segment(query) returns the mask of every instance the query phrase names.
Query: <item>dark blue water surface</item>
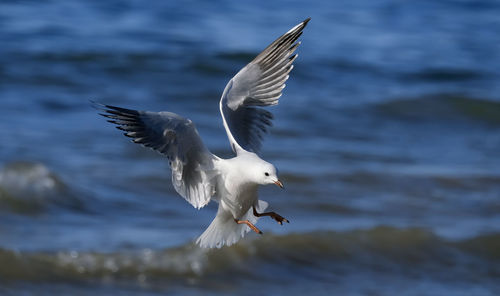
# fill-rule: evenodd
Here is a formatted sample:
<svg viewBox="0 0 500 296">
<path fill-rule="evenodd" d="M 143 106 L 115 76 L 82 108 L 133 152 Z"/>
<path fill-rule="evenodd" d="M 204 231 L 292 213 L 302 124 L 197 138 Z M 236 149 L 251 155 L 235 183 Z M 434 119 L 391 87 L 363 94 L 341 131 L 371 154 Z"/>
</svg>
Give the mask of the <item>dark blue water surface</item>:
<svg viewBox="0 0 500 296">
<path fill-rule="evenodd" d="M 1 1 L 0 11 L 0 295 L 346 295 L 500 295 L 500 1 L 400 1 L 394 0 L 354 1 L 71 1 Z M 167 160 L 157 153 L 131 143 L 92 109 L 88 99 L 141 110 L 168 110 L 193 119 L 208 148 L 219 156 L 232 157 L 219 114 L 218 101 L 227 81 L 269 43 L 306 17 L 312 18 L 301 39 L 298 57 L 279 106 L 270 108 L 275 115 L 274 126 L 263 145 L 263 158 L 277 165 L 287 189 L 263 187 L 259 196 L 292 222 L 281 227 L 269 219 L 260 219 L 263 237 L 251 233 L 237 245 L 216 250 L 200 249 L 193 243 L 215 216 L 216 203 L 198 211 L 187 204 L 172 188 Z"/>
</svg>

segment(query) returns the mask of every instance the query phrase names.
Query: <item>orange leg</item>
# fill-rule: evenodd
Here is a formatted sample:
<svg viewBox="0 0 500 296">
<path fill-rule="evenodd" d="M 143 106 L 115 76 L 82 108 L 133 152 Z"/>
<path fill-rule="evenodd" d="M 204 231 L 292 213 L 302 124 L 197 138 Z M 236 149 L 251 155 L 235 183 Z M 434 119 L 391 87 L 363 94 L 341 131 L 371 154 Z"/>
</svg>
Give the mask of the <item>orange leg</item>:
<svg viewBox="0 0 500 296">
<path fill-rule="evenodd" d="M 261 231 L 255 226 L 250 222 L 247 220 L 242 220 L 234 219 L 234 221 L 238 224 L 245 224 L 249 226 L 253 231 L 259 234 L 262 234 L 262 231 Z"/>
<path fill-rule="evenodd" d="M 253 208 L 253 212 L 254 216 L 259 217 L 265 216 L 269 216 L 273 219 L 277 221 L 280 225 L 283 225 L 283 222 L 285 222 L 289 223 L 289 221 L 283 217 L 278 214 L 274 212 L 258 213 L 255 208 L 254 206 Z"/>
</svg>

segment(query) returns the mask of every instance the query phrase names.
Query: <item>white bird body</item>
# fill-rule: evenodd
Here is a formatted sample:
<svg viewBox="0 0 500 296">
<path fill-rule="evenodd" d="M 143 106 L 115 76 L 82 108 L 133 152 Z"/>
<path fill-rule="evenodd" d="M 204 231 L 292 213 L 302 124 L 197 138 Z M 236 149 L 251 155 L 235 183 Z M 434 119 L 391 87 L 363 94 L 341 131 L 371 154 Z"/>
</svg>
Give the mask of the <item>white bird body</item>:
<svg viewBox="0 0 500 296">
<path fill-rule="evenodd" d="M 283 188 L 275 167 L 262 159 L 255 153 L 259 150 L 262 136 L 271 124 L 272 114 L 260 107 L 276 105 L 291 71 L 297 55 L 292 55 L 300 42 L 296 42 L 309 19 L 306 19 L 273 42 L 251 62 L 237 73 L 228 83 L 224 90 L 219 104 L 225 130 L 232 148 L 236 156 L 229 159 L 222 159 L 211 153 L 204 145 L 192 121 L 174 113 L 139 111 L 95 103 L 95 107 L 105 112 L 100 114 L 106 117 L 135 142 L 151 148 L 167 156 L 172 170 L 172 183 L 177 192 L 196 208 L 202 208 L 212 200 L 219 203 L 218 211 L 213 221 L 196 242 L 203 247 L 219 247 L 234 244 L 250 230 L 263 233 L 254 225 L 260 216 L 269 216 L 281 224 L 289 221 L 274 212 L 263 213 L 268 204 L 258 198 L 258 185 L 275 184 Z"/>
<path fill-rule="evenodd" d="M 252 205 L 256 204 L 258 196 L 257 194 L 258 184 L 253 181 L 250 173 L 253 164 L 252 161 L 255 161 L 259 157 L 252 153 L 246 153 L 230 159 L 221 160 L 217 162 L 218 170 L 225 173 L 221 174 L 220 183 L 218 187 L 220 192 L 216 192 L 216 196 L 223 210 L 231 212 L 234 218 L 238 219 L 248 212 Z"/>
<path fill-rule="evenodd" d="M 261 168 L 265 166 L 271 167 L 272 165 L 264 161 L 254 153 L 250 152 L 244 152 L 231 159 L 222 159 L 217 162 L 217 169 L 223 173 L 220 179 L 220 183 L 218 187 L 220 192 L 216 193 L 216 197 L 221 204 L 224 210 L 232 212 L 233 217 L 237 219 L 245 215 L 252 206 L 257 205 L 258 195 L 257 193 L 260 182 L 256 176 L 260 176 Z M 274 180 L 268 184 L 276 183 Z"/>
<path fill-rule="evenodd" d="M 214 168 L 218 171 L 223 172 L 218 179 L 216 190 L 212 200 L 217 201 L 219 205 L 217 214 L 212 223 L 196 242 L 204 247 L 219 247 L 223 240 L 227 246 L 237 242 L 248 230 L 248 226 L 243 224 L 236 224 L 234 220 L 249 220 L 250 223 L 255 224 L 259 218 L 252 215 L 252 206 L 260 211 L 264 211 L 267 207 L 267 203 L 263 201 L 258 201 L 258 188 L 259 184 L 255 179 L 255 171 L 262 166 L 270 165 L 257 156 L 255 153 L 243 151 L 235 157 L 228 159 L 217 159 L 214 163 Z M 223 234 L 230 234 L 223 239 Z"/>
</svg>

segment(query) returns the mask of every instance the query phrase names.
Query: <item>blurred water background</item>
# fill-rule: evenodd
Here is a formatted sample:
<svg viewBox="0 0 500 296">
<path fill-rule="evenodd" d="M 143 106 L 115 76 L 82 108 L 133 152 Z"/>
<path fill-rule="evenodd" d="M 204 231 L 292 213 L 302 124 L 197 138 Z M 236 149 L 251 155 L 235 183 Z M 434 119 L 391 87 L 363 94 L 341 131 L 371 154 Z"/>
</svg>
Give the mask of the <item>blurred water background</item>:
<svg viewBox="0 0 500 296">
<path fill-rule="evenodd" d="M 360 295 L 500 295 L 500 2 L 492 0 L 406 1 L 393 0 L 277 1 L 17 1 L 3 0 L 0 9 L 0 295 Z M 167 160 L 154 152 L 132 144 L 90 107 L 88 99 L 135 109 L 176 112 L 193 120 L 209 149 L 218 156 L 231 157 L 229 146 L 219 115 L 218 102 L 226 82 L 269 43 L 306 17 L 313 17 L 303 36 L 298 59 L 279 106 L 271 108 L 275 115 L 274 127 L 263 145 L 263 157 L 277 166 L 287 189 L 263 187 L 259 196 L 292 222 L 281 227 L 269 219 L 260 219 L 258 226 L 265 232 L 261 238 L 252 233 L 234 247 L 206 251 L 192 244 L 216 214 L 215 203 L 199 211 L 187 204 L 172 188 Z"/>
</svg>

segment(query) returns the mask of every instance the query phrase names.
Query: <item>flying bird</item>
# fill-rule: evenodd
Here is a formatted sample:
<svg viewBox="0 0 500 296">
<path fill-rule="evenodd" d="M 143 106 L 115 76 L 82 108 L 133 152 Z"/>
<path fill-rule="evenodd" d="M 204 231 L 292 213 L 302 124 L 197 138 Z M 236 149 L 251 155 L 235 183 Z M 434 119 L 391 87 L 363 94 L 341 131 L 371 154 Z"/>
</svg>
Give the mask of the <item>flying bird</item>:
<svg viewBox="0 0 500 296">
<path fill-rule="evenodd" d="M 163 111 L 159 112 L 139 111 L 91 102 L 101 111 L 100 115 L 104 116 L 134 142 L 153 149 L 163 154 L 168 158 L 172 173 L 172 182 L 176 191 L 192 205 L 199 210 L 213 200 L 218 202 L 218 210 L 215 218 L 196 242 L 202 247 L 212 248 L 232 245 L 252 229 L 255 233 L 263 234 L 255 225 L 259 217 L 269 216 L 280 224 L 289 221 L 275 212 L 264 212 L 269 203 L 258 199 L 258 185 L 273 184 L 283 188 L 283 183 L 279 180 L 275 166 L 259 157 L 258 154 L 263 136 L 272 122 L 273 114 L 261 107 L 277 105 L 294 62 L 298 55 L 294 53 L 300 43 L 299 38 L 310 19 L 309 17 L 274 41 L 253 60 L 238 72 L 227 84 L 223 92 L 219 105 L 223 123 L 232 149 L 236 156 L 229 159 L 223 159 L 211 153 L 203 143 L 192 121 L 175 113 Z"/>
</svg>

